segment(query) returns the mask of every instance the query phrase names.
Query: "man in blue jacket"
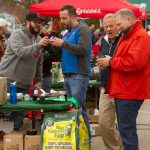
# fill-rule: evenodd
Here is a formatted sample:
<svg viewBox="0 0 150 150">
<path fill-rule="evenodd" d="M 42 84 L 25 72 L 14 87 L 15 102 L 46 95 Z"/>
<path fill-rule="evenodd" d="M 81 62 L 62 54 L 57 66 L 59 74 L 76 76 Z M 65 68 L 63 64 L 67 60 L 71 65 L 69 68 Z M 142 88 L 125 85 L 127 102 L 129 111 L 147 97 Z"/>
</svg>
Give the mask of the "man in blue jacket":
<svg viewBox="0 0 150 150">
<path fill-rule="evenodd" d="M 89 132 L 89 137 L 91 140 L 90 127 L 86 110 L 86 94 L 88 86 L 90 71 L 91 48 L 92 44 L 92 35 L 90 30 L 87 25 L 78 22 L 77 19 L 76 15 L 76 11 L 74 7 L 70 5 L 66 5 L 60 9 L 60 14 L 61 22 L 68 30 L 68 32 L 64 35 L 63 39 L 55 38 L 51 40 L 50 41 L 52 45 L 61 47 L 62 49 L 62 71 L 64 75 L 64 83 L 68 98 L 69 97 L 74 97 L 78 100 L 80 105 L 82 108 L 82 113 Z"/>
</svg>

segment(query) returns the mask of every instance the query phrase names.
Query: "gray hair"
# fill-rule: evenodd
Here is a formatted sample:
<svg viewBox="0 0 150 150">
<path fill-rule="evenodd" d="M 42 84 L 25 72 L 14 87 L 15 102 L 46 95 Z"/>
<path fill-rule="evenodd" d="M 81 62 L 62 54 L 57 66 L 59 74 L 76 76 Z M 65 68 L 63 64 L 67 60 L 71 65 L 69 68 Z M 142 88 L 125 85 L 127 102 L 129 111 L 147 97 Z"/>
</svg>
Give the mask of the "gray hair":
<svg viewBox="0 0 150 150">
<path fill-rule="evenodd" d="M 126 8 L 122 8 L 124 9 L 121 9 L 114 14 L 114 17 L 119 16 L 121 16 L 121 18 L 125 18 L 129 17 L 133 19 L 133 20 L 137 20 L 137 17 L 136 19 L 135 15 L 132 10 Z"/>
<path fill-rule="evenodd" d="M 110 18 L 114 18 L 114 14 L 113 13 L 109 13 L 105 15 L 103 19 L 103 21 Z"/>
</svg>

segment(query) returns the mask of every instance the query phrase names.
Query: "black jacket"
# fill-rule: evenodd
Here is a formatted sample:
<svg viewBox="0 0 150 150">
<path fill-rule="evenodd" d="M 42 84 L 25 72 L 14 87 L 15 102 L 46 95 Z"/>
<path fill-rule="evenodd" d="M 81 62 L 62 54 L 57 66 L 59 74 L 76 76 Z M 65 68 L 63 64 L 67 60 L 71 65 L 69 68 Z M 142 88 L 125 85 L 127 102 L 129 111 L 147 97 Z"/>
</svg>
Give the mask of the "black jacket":
<svg viewBox="0 0 150 150">
<path fill-rule="evenodd" d="M 118 37 L 117 35 L 116 38 L 114 42 L 115 43 L 110 43 L 108 37 L 106 36 L 102 38 L 101 45 L 99 53 L 100 58 L 101 57 L 105 55 L 113 56 L 115 49 L 119 40 L 121 36 L 121 33 Z M 105 68 L 107 69 L 102 69 L 101 72 L 101 85 L 105 87 L 106 86 L 109 75 L 109 68 Z"/>
<path fill-rule="evenodd" d="M 43 77 L 48 77 L 52 75 L 51 72 L 52 66 L 52 62 L 56 62 L 61 61 L 61 49 L 58 47 L 53 46 L 50 44 L 45 47 L 44 48 L 43 53 L 44 57 L 43 62 Z M 51 34 L 49 36 L 50 39 L 53 35 L 53 37 L 58 37 L 58 34 L 55 32 L 51 32 Z"/>
</svg>

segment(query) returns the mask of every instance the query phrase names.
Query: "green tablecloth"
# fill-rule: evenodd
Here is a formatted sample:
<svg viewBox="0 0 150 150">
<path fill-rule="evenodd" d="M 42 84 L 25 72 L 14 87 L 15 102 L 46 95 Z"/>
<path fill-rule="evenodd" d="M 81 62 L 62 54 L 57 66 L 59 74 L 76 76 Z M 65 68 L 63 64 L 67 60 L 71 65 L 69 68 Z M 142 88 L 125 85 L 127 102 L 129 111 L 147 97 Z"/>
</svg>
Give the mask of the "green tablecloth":
<svg viewBox="0 0 150 150">
<path fill-rule="evenodd" d="M 55 82 L 57 83 L 52 83 L 52 88 L 55 89 L 62 89 L 64 85 L 64 82 Z M 100 87 L 101 84 L 102 83 L 95 80 L 90 80 L 89 83 L 89 87 L 94 87 L 92 86 L 96 87 Z"/>
<path fill-rule="evenodd" d="M 48 104 L 40 104 L 40 102 L 28 101 L 30 102 L 23 101 L 19 101 L 21 102 L 17 102 L 17 104 L 13 104 L 7 103 L 0 106 L 0 110 L 18 111 L 23 110 L 40 110 L 42 109 L 48 111 L 63 111 L 68 110 L 70 109 L 70 105 L 73 103 L 69 102 L 60 102 Z"/>
</svg>

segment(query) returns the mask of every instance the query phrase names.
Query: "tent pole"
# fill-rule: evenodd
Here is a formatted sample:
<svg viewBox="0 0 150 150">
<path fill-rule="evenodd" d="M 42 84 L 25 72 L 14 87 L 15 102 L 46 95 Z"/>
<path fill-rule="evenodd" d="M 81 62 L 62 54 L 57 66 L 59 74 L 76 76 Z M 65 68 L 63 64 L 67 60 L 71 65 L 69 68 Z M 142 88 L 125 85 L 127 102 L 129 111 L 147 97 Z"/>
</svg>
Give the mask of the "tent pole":
<svg viewBox="0 0 150 150">
<path fill-rule="evenodd" d="M 103 27 L 103 19 L 99 19 L 100 27 Z"/>
</svg>

